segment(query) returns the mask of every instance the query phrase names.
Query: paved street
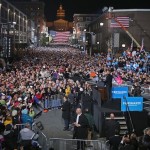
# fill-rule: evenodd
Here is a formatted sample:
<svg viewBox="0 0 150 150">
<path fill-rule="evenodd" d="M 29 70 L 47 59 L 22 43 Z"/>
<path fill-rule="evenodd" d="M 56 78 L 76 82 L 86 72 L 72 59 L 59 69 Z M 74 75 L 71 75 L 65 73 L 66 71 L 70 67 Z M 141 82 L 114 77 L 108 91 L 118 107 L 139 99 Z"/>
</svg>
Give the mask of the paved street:
<svg viewBox="0 0 150 150">
<path fill-rule="evenodd" d="M 72 138 L 72 134 L 71 131 L 63 131 L 64 126 L 63 124 L 63 120 L 61 116 L 62 113 L 61 110 L 53 110 L 51 111 L 47 112 L 49 113 L 42 113 L 42 115 L 40 117 L 36 119 L 36 122 L 41 121 L 44 127 L 43 133 L 49 138 L 68 138 L 66 139 Z"/>
</svg>

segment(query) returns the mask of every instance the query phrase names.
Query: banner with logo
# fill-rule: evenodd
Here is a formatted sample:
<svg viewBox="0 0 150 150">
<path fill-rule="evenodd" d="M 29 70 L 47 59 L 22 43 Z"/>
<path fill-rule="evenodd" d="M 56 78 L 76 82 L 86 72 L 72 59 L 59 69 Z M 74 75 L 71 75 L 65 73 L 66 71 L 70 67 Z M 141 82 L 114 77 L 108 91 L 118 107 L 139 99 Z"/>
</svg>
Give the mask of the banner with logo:
<svg viewBox="0 0 150 150">
<path fill-rule="evenodd" d="M 121 111 L 125 112 L 126 111 L 143 111 L 143 97 L 122 97 L 121 102 Z"/>
<path fill-rule="evenodd" d="M 124 96 L 128 97 L 128 87 L 124 86 L 120 87 L 122 86 L 116 86 L 112 87 L 112 98 L 116 99 L 117 98 L 122 98 Z"/>
</svg>

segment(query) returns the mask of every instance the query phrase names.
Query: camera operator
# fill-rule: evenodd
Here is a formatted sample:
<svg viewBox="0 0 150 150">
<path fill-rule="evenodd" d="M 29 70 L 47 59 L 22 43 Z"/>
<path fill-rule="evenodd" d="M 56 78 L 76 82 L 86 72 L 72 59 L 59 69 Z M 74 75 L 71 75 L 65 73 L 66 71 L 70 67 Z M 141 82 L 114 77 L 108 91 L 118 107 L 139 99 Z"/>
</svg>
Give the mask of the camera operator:
<svg viewBox="0 0 150 150">
<path fill-rule="evenodd" d="M 150 149 L 150 128 L 149 128 L 145 131 L 145 135 L 143 136 L 142 143 L 145 149 L 148 150 Z"/>
<path fill-rule="evenodd" d="M 134 150 L 134 147 L 131 143 L 129 134 L 125 134 L 123 137 L 121 142 L 120 142 L 118 150 Z"/>
<path fill-rule="evenodd" d="M 135 82 L 132 87 L 131 90 L 131 91 L 133 95 L 134 96 L 138 97 L 139 95 L 140 97 L 142 92 L 141 87 L 138 82 Z"/>
</svg>

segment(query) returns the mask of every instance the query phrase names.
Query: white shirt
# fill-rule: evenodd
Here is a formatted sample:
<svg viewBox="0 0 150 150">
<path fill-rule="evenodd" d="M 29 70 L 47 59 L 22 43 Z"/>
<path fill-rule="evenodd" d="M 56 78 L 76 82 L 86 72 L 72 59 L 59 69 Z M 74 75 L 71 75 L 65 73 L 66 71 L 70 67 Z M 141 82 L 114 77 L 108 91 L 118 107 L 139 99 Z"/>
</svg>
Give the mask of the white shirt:
<svg viewBox="0 0 150 150">
<path fill-rule="evenodd" d="M 81 114 L 78 114 L 76 120 L 76 124 L 78 124 L 79 120 L 79 118 Z"/>
</svg>

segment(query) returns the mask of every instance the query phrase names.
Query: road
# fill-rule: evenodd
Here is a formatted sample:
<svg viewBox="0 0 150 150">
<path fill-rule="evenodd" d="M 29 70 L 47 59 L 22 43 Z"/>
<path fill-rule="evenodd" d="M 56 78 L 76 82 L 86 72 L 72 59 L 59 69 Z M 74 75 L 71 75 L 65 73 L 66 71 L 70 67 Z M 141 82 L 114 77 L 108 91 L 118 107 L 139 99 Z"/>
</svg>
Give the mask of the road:
<svg viewBox="0 0 150 150">
<path fill-rule="evenodd" d="M 64 138 L 68 139 L 72 138 L 72 132 L 70 131 L 63 131 L 64 125 L 63 120 L 61 116 L 62 115 L 62 111 L 59 109 L 55 109 L 57 110 L 52 110 L 46 113 L 43 112 L 41 116 L 35 120 L 37 121 L 35 122 L 41 121 L 44 127 L 43 133 L 49 138 Z"/>
</svg>

